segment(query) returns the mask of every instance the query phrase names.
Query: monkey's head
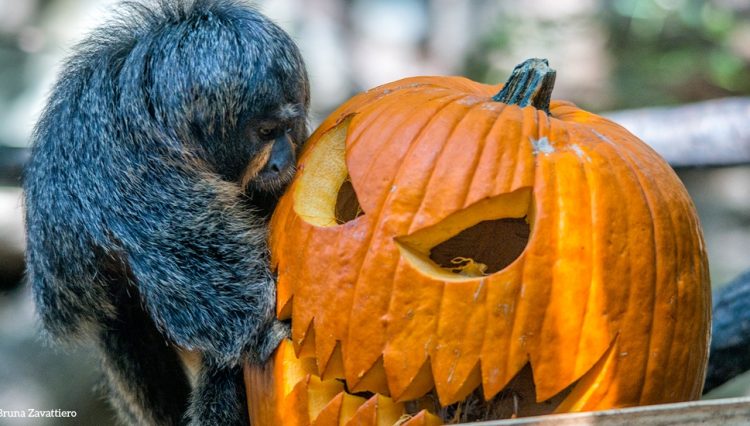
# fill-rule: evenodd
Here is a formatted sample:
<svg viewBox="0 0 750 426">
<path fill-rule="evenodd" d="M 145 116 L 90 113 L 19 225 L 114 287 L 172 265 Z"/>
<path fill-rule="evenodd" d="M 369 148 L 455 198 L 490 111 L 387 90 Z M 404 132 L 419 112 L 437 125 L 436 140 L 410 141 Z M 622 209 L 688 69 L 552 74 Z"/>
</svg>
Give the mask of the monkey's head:
<svg viewBox="0 0 750 426">
<path fill-rule="evenodd" d="M 247 8 L 230 7 L 231 1 L 196 0 L 192 2 L 162 2 L 162 11 L 171 25 L 164 27 L 162 16 L 158 37 L 148 37 L 155 31 L 144 31 L 144 37 L 136 37 L 130 54 L 124 61 L 120 83 L 136 82 L 128 89 L 141 92 L 123 98 L 142 100 L 156 131 L 170 133 L 171 138 L 180 141 L 180 148 L 193 160 L 204 165 L 224 179 L 238 183 L 249 193 L 280 193 L 293 176 L 296 152 L 307 136 L 306 116 L 309 103 L 309 85 L 301 54 L 290 36 L 258 12 Z M 147 22 L 154 21 L 151 10 L 144 9 L 142 19 Z M 135 13 L 142 13 L 136 5 Z"/>
</svg>

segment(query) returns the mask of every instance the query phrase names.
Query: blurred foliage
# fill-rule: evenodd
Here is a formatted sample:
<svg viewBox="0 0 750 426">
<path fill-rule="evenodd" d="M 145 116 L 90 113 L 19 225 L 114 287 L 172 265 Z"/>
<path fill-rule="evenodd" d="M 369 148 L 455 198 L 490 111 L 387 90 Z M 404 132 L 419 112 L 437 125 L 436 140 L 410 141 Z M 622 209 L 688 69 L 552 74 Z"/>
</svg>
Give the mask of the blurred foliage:
<svg viewBox="0 0 750 426">
<path fill-rule="evenodd" d="M 606 42 L 604 49 L 610 65 L 608 80 L 609 89 L 601 93 L 601 104 L 612 109 L 683 103 L 713 98 L 750 94 L 750 0 L 611 0 L 592 4 L 592 10 L 583 14 L 579 12 L 557 17 L 519 15 L 515 8 L 502 8 L 492 26 L 467 55 L 464 74 L 479 81 L 501 82 L 508 71 L 497 65 L 497 57 L 510 54 L 524 45 L 530 46 L 547 45 L 554 48 L 564 42 L 558 38 L 562 28 L 581 26 L 594 22 L 601 26 Z M 526 39 L 531 35 L 535 40 L 530 42 Z"/>
<path fill-rule="evenodd" d="M 739 49 L 750 44 L 750 2 L 739 1 L 667 0 L 617 0 L 605 3 L 604 15 L 610 35 L 609 42 L 614 63 L 612 74 L 614 94 L 617 106 L 624 107 L 683 102 L 750 93 L 750 60 Z"/>
<path fill-rule="evenodd" d="M 492 65 L 492 58 L 487 55 L 488 52 L 503 52 L 509 49 L 512 42 L 513 29 L 518 27 L 521 24 L 519 20 L 504 17 L 496 22 L 502 21 L 502 23 L 496 23 L 488 30 L 486 35 L 479 40 L 466 55 L 464 67 L 460 74 L 476 81 L 484 82 L 488 84 L 504 82 L 507 78 L 509 70 L 502 70 Z"/>
</svg>

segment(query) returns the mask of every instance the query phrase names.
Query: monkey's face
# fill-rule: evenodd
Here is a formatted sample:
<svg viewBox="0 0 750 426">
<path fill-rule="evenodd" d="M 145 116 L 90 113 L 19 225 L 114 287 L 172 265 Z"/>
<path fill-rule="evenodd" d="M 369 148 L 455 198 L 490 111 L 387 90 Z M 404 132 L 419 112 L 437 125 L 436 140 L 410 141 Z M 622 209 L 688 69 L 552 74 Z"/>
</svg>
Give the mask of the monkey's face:
<svg viewBox="0 0 750 426">
<path fill-rule="evenodd" d="M 309 84 L 301 54 L 291 38 L 281 29 L 258 13 L 232 9 L 230 14 L 223 7 L 231 2 L 196 2 L 206 8 L 189 23 L 160 31 L 158 40 L 140 42 L 144 63 L 128 64 L 139 77 L 131 90 L 141 96 L 140 110 L 160 133 L 176 136 L 183 145 L 182 149 L 224 180 L 237 183 L 256 201 L 256 195 L 274 198 L 282 192 L 293 176 L 296 150 L 306 139 L 306 115 L 309 104 Z"/>
<path fill-rule="evenodd" d="M 294 176 L 297 146 L 304 140 L 306 127 L 303 106 L 289 103 L 281 106 L 271 118 L 250 119 L 244 130 L 244 135 L 252 151 L 246 164 L 240 175 L 239 180 L 242 187 L 249 191 L 281 192 Z"/>
</svg>

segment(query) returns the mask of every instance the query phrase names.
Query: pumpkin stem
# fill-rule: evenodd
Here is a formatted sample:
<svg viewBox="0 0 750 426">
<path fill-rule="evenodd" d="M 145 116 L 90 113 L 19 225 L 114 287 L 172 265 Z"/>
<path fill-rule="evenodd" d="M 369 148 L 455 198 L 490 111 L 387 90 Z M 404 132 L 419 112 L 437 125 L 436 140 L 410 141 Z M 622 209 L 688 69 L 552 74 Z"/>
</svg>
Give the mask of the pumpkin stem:
<svg viewBox="0 0 750 426">
<path fill-rule="evenodd" d="M 493 97 L 493 101 L 500 102 L 511 105 L 516 105 L 523 107 L 530 105 L 549 114 L 549 106 L 556 74 L 555 70 L 550 68 L 547 59 L 532 58 L 525 61 L 515 67 L 501 91 Z"/>
</svg>

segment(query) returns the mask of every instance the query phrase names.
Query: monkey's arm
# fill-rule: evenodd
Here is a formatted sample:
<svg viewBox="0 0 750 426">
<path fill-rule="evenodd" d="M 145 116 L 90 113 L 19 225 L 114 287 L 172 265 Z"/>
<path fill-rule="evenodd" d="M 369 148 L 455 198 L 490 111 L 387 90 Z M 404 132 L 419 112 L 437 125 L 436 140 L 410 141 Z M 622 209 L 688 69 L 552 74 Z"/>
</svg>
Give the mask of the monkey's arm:
<svg viewBox="0 0 750 426">
<path fill-rule="evenodd" d="M 221 180 L 205 169 L 177 156 L 171 159 L 160 158 L 142 177 L 142 186 L 137 181 L 128 193 L 133 197 L 131 201 L 143 207 L 142 217 L 125 218 L 116 229 L 118 241 L 128 255 L 127 262 L 139 286 L 144 303 L 159 329 L 178 345 L 188 349 L 198 349 L 220 362 L 232 364 L 246 351 L 252 360 L 261 362 L 270 354 L 284 334 L 283 327 L 279 327 L 274 318 L 275 290 L 274 278 L 268 269 L 265 224 L 249 212 L 239 185 Z"/>
<path fill-rule="evenodd" d="M 246 426 L 248 422 L 248 414 L 246 402 L 246 395 L 244 390 L 243 371 L 241 366 L 228 366 L 215 363 L 209 358 L 204 357 L 187 416 L 190 420 L 190 426 L 200 426 L 210 424 L 233 426 Z"/>
</svg>

